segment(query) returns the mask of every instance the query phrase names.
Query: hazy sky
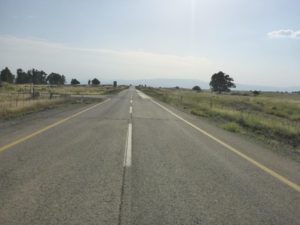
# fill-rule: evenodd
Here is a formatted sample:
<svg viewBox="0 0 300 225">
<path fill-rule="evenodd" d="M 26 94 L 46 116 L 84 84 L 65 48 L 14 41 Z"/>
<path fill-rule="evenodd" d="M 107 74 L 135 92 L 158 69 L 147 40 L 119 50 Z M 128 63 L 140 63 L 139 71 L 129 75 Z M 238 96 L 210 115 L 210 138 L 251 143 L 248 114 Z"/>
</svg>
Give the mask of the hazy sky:
<svg viewBox="0 0 300 225">
<path fill-rule="evenodd" d="M 33 68 L 42 69 L 49 73 L 56 72 L 66 75 L 68 79 L 75 77 L 85 82 L 92 77 L 97 77 L 101 79 L 137 79 L 170 78 L 198 79 L 205 81 L 209 81 L 212 74 L 221 70 L 229 74 L 239 83 L 284 86 L 300 86 L 300 0 L 294 0 L 111 0 L 107 1 L 95 0 L 0 0 L 0 67 L 9 66 L 14 72 L 18 68 L 28 69 Z"/>
</svg>

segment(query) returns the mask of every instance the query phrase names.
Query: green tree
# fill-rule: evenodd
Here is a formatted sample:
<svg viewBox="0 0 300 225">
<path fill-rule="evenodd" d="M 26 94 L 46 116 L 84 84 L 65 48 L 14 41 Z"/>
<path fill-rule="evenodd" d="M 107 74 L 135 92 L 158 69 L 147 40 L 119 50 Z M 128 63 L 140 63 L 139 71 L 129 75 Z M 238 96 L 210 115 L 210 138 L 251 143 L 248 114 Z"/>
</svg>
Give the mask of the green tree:
<svg viewBox="0 0 300 225">
<path fill-rule="evenodd" d="M 254 94 L 252 95 L 256 96 L 260 94 L 260 92 L 261 91 L 255 90 L 251 92 Z"/>
<path fill-rule="evenodd" d="M 46 84 L 47 82 L 47 74 L 43 71 L 41 69 L 41 71 L 34 69 L 29 70 L 26 72 L 21 69 L 17 69 L 17 74 L 16 83 L 19 84 L 31 83 L 36 84 Z"/>
<path fill-rule="evenodd" d="M 8 68 L 7 66 L 6 68 L 1 71 L 1 73 L 0 77 L 1 81 L 11 83 L 15 82 L 14 81 L 15 76 L 14 78 L 14 76 Z"/>
<path fill-rule="evenodd" d="M 230 91 L 230 88 L 235 88 L 236 86 L 233 82 L 234 80 L 229 75 L 224 73 L 221 70 L 220 72 L 213 74 L 211 78 L 210 84 L 209 84 L 212 90 L 212 91 L 220 93 L 222 92 L 226 92 Z"/>
<path fill-rule="evenodd" d="M 52 85 L 64 85 L 65 83 L 65 76 L 63 75 L 61 75 L 57 73 L 52 73 L 48 75 L 46 79 L 47 82 Z"/>
<path fill-rule="evenodd" d="M 64 75 L 61 75 L 61 83 L 63 86 L 66 82 L 66 79 Z"/>
<path fill-rule="evenodd" d="M 116 88 L 117 86 L 117 81 L 113 81 L 113 87 Z"/>
<path fill-rule="evenodd" d="M 28 73 L 28 77 L 31 81 L 31 83 L 36 84 L 46 84 L 47 82 L 47 75 L 44 71 L 40 71 L 35 69 L 30 69 L 32 70 L 28 70 L 27 75 Z"/>
<path fill-rule="evenodd" d="M 192 90 L 200 92 L 201 91 L 203 90 L 198 86 L 194 86 L 192 89 Z"/>
<path fill-rule="evenodd" d="M 81 83 L 76 79 L 72 79 L 71 82 L 72 85 L 77 85 Z"/>
<path fill-rule="evenodd" d="M 17 69 L 17 72 L 16 83 L 19 84 L 31 83 L 31 79 L 29 75 L 27 74 L 29 73 L 27 73 L 21 69 Z"/>
<path fill-rule="evenodd" d="M 95 85 L 99 85 L 100 83 L 100 81 L 96 78 L 95 77 L 92 81 L 92 84 Z"/>
</svg>

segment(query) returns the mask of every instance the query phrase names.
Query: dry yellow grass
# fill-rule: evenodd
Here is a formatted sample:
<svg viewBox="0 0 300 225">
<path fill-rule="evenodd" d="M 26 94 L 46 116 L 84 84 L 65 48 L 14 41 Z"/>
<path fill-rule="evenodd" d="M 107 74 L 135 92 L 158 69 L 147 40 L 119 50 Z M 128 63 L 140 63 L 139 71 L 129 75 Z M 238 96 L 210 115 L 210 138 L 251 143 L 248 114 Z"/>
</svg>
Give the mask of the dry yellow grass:
<svg viewBox="0 0 300 225">
<path fill-rule="evenodd" d="M 23 114 L 27 112 L 41 110 L 55 106 L 70 101 L 69 95 L 99 95 L 112 94 L 120 91 L 126 88 L 125 86 L 122 86 L 115 88 L 111 86 L 74 86 L 68 85 L 60 86 L 38 85 L 33 86 L 29 85 L 20 85 L 4 84 L 0 89 L 0 119 L 14 117 Z M 35 96 L 33 98 L 32 91 L 34 89 Z"/>
<path fill-rule="evenodd" d="M 258 96 L 253 96 L 250 92 L 226 94 L 216 94 L 208 91 L 196 92 L 191 90 L 183 89 L 159 88 L 161 89 L 149 88 L 141 88 L 144 92 L 165 102 L 184 109 L 188 110 L 195 115 L 212 118 L 217 122 L 225 129 L 237 132 L 250 132 L 267 140 L 273 142 L 279 142 L 288 145 L 295 149 L 300 148 L 300 94 L 272 93 L 262 93 Z"/>
<path fill-rule="evenodd" d="M 7 101 L 0 104 L 0 118 L 8 118 L 13 117 L 27 113 L 33 111 L 41 110 L 53 107 L 53 106 L 64 103 L 67 99 L 62 98 L 58 98 L 56 99 L 51 99 L 53 100 L 47 99 L 42 99 L 30 100 L 20 101 L 16 103 Z"/>
</svg>

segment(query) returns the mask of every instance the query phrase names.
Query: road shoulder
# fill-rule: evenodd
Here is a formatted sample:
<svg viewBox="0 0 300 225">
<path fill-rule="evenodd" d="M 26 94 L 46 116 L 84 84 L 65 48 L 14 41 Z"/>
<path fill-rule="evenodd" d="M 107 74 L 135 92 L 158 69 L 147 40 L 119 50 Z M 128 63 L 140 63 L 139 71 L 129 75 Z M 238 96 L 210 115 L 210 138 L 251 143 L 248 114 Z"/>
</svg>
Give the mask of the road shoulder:
<svg viewBox="0 0 300 225">
<path fill-rule="evenodd" d="M 71 115 L 87 107 L 92 105 L 103 101 L 105 99 L 97 99 L 97 101 L 93 100 L 94 101 L 78 101 L 71 103 L 62 104 L 52 108 L 34 112 L 27 113 L 21 116 L 5 120 L 0 120 L 0 131 L 1 129 L 0 138 L 0 147 L 13 141 L 18 138 L 29 134 L 44 127 L 56 122 L 59 120 Z"/>
<path fill-rule="evenodd" d="M 282 155 L 278 154 L 269 148 L 245 137 L 242 135 L 238 135 L 225 130 L 218 127 L 210 121 L 201 118 L 180 110 L 170 105 L 160 101 L 156 99 L 153 99 L 157 102 L 181 117 L 190 122 L 196 126 L 202 129 L 211 134 L 222 141 L 237 149 L 244 154 L 255 160 L 265 166 L 277 172 L 283 176 L 288 178 L 296 183 L 300 183 L 300 177 L 297 175 L 300 174 L 300 166 L 298 162 Z"/>
</svg>

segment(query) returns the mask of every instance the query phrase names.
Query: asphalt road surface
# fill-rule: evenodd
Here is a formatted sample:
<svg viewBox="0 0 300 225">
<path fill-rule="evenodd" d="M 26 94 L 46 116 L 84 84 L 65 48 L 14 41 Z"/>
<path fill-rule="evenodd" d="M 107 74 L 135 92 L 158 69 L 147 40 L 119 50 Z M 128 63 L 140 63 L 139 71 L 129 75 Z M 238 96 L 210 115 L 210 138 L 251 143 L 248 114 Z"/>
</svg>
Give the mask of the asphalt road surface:
<svg viewBox="0 0 300 225">
<path fill-rule="evenodd" d="M 153 100 L 142 93 L 137 92 L 133 87 L 99 104 L 80 109 L 66 111 L 52 115 L 38 116 L 31 120 L 0 127 L 0 225 L 50 225 L 59 224 L 66 225 L 77 224 L 88 225 L 92 224 L 115 225 L 121 224 L 146 225 L 241 224 L 285 224 L 289 225 L 300 224 L 300 165 L 236 135 L 217 128 L 191 115 L 186 114 L 164 104 Z"/>
</svg>

